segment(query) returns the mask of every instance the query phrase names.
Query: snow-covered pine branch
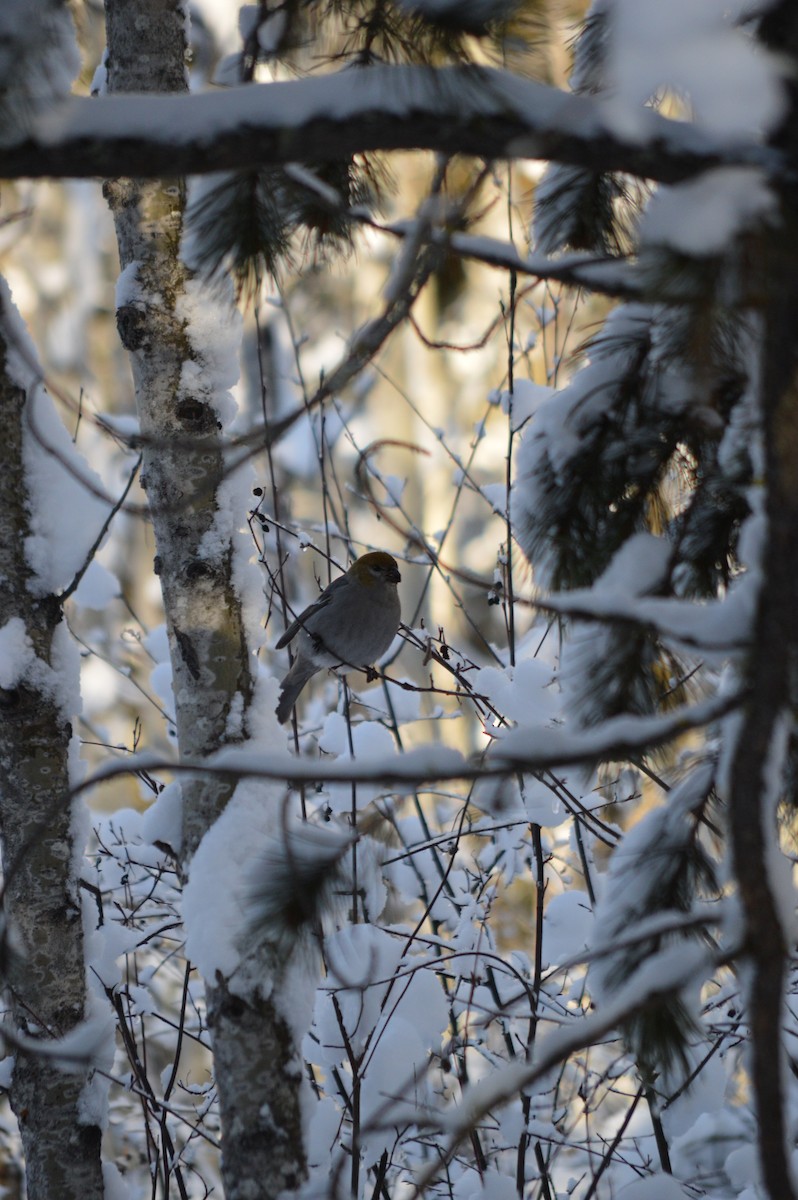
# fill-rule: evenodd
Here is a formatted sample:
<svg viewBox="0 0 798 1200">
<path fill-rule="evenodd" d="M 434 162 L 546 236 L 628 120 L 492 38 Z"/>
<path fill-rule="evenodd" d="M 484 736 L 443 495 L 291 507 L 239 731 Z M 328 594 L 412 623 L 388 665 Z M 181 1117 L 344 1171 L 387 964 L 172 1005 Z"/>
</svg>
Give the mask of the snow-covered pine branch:
<svg viewBox="0 0 798 1200">
<path fill-rule="evenodd" d="M 295 81 L 250 85 L 191 95 L 104 95 L 92 99 L 72 98 L 34 114 L 21 136 L 6 135 L 2 150 L 2 175 L 7 178 L 55 176 L 81 178 L 126 174 L 145 178 L 201 174 L 296 162 L 330 162 L 367 151 L 423 149 L 488 159 L 545 159 L 593 169 L 624 171 L 637 177 L 672 183 L 691 178 L 713 167 L 747 165 L 778 172 L 780 158 L 755 139 L 721 137 L 683 121 L 671 120 L 648 108 L 627 114 L 602 100 L 567 92 L 491 68 L 376 65 Z"/>
</svg>

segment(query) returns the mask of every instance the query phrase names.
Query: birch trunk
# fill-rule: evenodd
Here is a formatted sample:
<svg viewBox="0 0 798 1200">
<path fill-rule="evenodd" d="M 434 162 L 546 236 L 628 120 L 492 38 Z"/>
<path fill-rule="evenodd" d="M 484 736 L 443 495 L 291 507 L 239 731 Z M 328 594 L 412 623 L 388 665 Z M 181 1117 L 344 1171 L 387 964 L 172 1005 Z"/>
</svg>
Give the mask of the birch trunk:
<svg viewBox="0 0 798 1200">
<path fill-rule="evenodd" d="M 254 688 L 240 602 L 232 583 L 232 545 L 211 561 L 201 553 L 202 538 L 214 527 L 225 466 L 223 440 L 212 405 L 182 385 L 184 363 L 197 356 L 178 311 L 189 276 L 179 256 L 185 201 L 185 183 L 118 179 L 106 183 L 106 193 L 115 221 L 122 268 L 136 273 L 135 299 L 117 310 L 118 328 L 131 360 L 144 445 L 144 479 L 157 546 L 156 568 L 162 587 L 172 663 L 179 750 L 184 760 L 210 753 L 228 741 L 232 706 L 242 706 L 245 724 Z M 227 1199 L 271 1196 L 300 1183 L 306 1172 L 300 1120 L 301 1061 L 291 1033 L 273 999 L 264 999 L 255 989 L 246 996 L 231 993 L 224 979 L 205 980 L 222 1124 L 222 1171 Z M 185 20 L 180 0 L 106 0 L 109 91 L 185 91 Z M 190 873 L 193 852 L 231 797 L 233 785 L 215 780 L 183 781 L 182 867 Z"/>
</svg>

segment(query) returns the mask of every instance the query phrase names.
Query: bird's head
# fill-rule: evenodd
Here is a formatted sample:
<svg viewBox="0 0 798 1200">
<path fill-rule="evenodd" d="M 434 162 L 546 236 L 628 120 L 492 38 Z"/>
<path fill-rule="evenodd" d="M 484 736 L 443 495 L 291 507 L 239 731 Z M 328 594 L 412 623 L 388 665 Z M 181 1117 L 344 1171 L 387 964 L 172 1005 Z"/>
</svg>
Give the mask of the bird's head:
<svg viewBox="0 0 798 1200">
<path fill-rule="evenodd" d="M 365 554 L 358 558 L 349 569 L 349 574 L 355 577 L 363 586 L 370 586 L 389 583 L 394 585 L 401 581 L 401 576 L 395 559 L 389 553 L 377 551 Z"/>
</svg>

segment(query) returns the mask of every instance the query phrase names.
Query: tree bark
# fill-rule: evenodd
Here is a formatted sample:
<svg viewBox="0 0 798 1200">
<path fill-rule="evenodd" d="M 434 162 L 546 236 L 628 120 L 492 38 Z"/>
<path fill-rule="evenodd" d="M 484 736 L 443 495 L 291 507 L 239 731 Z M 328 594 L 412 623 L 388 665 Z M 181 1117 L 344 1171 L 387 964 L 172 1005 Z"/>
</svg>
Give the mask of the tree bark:
<svg viewBox="0 0 798 1200">
<path fill-rule="evenodd" d="M 764 297 L 761 387 L 766 479 L 767 539 L 754 640 L 749 659 L 750 699 L 739 734 L 732 768 L 730 806 L 732 855 L 745 923 L 745 950 L 751 966 L 748 1001 L 751 1036 L 752 1082 L 759 1127 L 759 1147 L 763 1178 L 771 1200 L 792 1200 L 796 1194 L 790 1174 L 787 1143 L 782 1032 L 785 980 L 791 950 L 778 898 L 778 834 L 774 772 L 779 739 L 784 736 L 783 723 L 793 720 L 798 704 L 798 504 L 798 340 L 795 315 L 798 308 L 798 188 L 794 183 L 798 152 L 796 125 L 798 89 L 791 85 L 789 110 L 772 143 L 793 167 L 772 183 L 780 202 L 779 226 L 768 234 L 763 247 L 758 293 Z M 768 46 L 798 62 L 798 17 L 793 4 L 776 4 L 763 21 L 761 35 Z"/>
<path fill-rule="evenodd" d="M 70 720 L 50 686 L 26 678 L 0 691 L 0 831 L 5 882 L 3 905 L 7 926 L 1 948 L 3 969 L 9 987 L 15 1031 L 27 1041 L 47 1042 L 69 1033 L 84 1017 L 86 994 L 83 929 L 76 866 L 83 847 L 76 844 L 75 809 L 83 801 L 69 802 L 69 749 L 72 732 Z M 50 1200 L 55 1196 L 80 1200 L 101 1200 L 103 1188 L 100 1154 L 101 1130 L 84 1106 L 87 1070 L 64 1074 L 47 1057 L 17 1049 L 9 1098 L 19 1123 L 26 1163 L 28 1200 Z M 24 548 L 29 532 L 29 495 L 23 453 L 26 391 L 8 372 L 9 343 L 7 311 L 0 295 L 0 424 L 3 430 L 0 476 L 0 630 L 13 618 L 21 621 L 39 664 L 56 673 L 59 688 L 76 691 L 77 663 L 65 664 L 55 641 L 64 634 L 62 608 L 58 596 L 34 594 Z"/>
<path fill-rule="evenodd" d="M 214 529 L 219 509 L 219 489 L 225 477 L 224 445 L 215 411 L 205 395 L 184 385 L 186 362 L 202 360 L 179 309 L 190 276 L 179 256 L 185 200 L 185 184 L 125 179 L 109 180 L 105 190 L 115 220 L 122 267 L 137 275 L 128 300 L 116 312 L 120 335 L 131 356 L 138 412 L 145 441 L 143 480 L 149 500 L 170 645 L 179 751 L 184 762 L 210 753 L 239 736 L 230 733 L 234 709 L 243 729 L 252 698 L 253 679 L 240 601 L 233 585 L 233 550 L 230 542 L 210 556 L 203 549 L 203 539 Z M 225 979 L 205 980 L 222 1126 L 222 1172 L 227 1199 L 272 1196 L 303 1181 L 306 1167 L 300 1116 L 301 1058 L 274 994 L 266 999 L 255 989 L 233 996 Z M 184 90 L 184 15 L 181 0 L 107 0 L 108 81 L 111 92 Z M 230 800 L 235 784 L 220 780 L 184 779 L 181 860 L 184 874 L 190 873 L 192 857 L 202 838 Z"/>
<path fill-rule="evenodd" d="M 798 651 L 795 617 L 798 606 L 798 363 L 785 361 L 794 357 L 793 317 L 798 301 L 798 255 L 785 255 L 783 248 L 772 247 L 770 284 L 780 303 L 768 310 L 763 386 L 766 439 L 768 531 L 761 592 L 749 670 L 749 700 L 739 735 L 731 773 L 730 814 L 732 856 L 745 922 L 745 952 L 752 966 L 748 996 L 751 1037 L 752 1079 L 759 1125 L 759 1145 L 764 1180 L 772 1200 L 789 1200 L 795 1196 L 789 1173 L 786 1149 L 784 1066 L 782 1035 L 784 993 L 789 947 L 780 912 L 773 870 L 779 850 L 771 762 L 777 751 L 781 723 L 795 710 Z M 798 246 L 798 228 L 791 234 Z"/>
<path fill-rule="evenodd" d="M 157 546 L 155 569 L 161 581 L 171 654 L 179 750 L 184 760 L 207 754 L 224 743 L 233 700 L 239 692 L 248 706 L 252 685 L 241 610 L 231 582 L 231 547 L 215 558 L 202 552 L 203 539 L 212 532 L 218 512 L 218 490 L 225 477 L 223 446 L 216 414 L 207 397 L 183 385 L 184 365 L 198 358 L 179 308 L 189 274 L 179 257 L 186 197 L 185 182 L 144 181 L 125 177 L 107 181 L 104 190 L 115 221 L 121 267 L 136 273 L 128 298 L 116 311 L 121 342 L 129 352 L 141 430 L 144 440 L 142 484 L 147 493 Z M 107 4 L 108 84 L 112 91 L 186 89 L 184 66 L 185 34 L 182 4 L 174 0 L 139 0 L 134 4 L 111 1 Z M 195 781 L 185 784 L 182 853 L 187 863 L 208 827 L 226 806 L 233 786 Z"/>
</svg>

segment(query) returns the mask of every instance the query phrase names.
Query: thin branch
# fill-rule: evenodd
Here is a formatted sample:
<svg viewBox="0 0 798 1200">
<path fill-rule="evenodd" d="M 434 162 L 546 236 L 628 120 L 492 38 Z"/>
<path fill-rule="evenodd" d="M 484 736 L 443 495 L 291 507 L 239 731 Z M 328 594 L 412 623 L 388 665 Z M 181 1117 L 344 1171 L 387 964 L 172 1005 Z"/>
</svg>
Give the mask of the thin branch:
<svg viewBox="0 0 798 1200">
<path fill-rule="evenodd" d="M 463 1099 L 456 1126 L 435 1162 L 420 1173 L 409 1200 L 417 1200 L 434 1180 L 441 1168 L 452 1161 L 461 1143 L 480 1122 L 513 1099 L 523 1089 L 528 1088 L 577 1051 L 595 1044 L 621 1026 L 633 1015 L 666 997 L 674 996 L 697 977 L 700 967 L 697 955 L 686 955 L 680 970 L 674 970 L 667 980 L 657 979 L 655 971 L 648 973 L 644 982 L 636 978 L 619 992 L 614 1000 L 600 1011 L 576 1021 L 571 1028 L 552 1033 L 540 1046 L 536 1061 L 531 1064 L 517 1062 L 495 1073 L 470 1090 Z M 726 962 L 729 956 L 702 955 L 703 963 L 710 971 Z"/>
<path fill-rule="evenodd" d="M 119 498 L 111 509 L 87 555 L 83 564 L 71 582 L 60 595 L 59 599 L 62 604 L 73 595 L 103 542 L 113 520 L 124 504 L 142 463 L 142 456 L 139 455 L 126 484 Z"/>
</svg>

